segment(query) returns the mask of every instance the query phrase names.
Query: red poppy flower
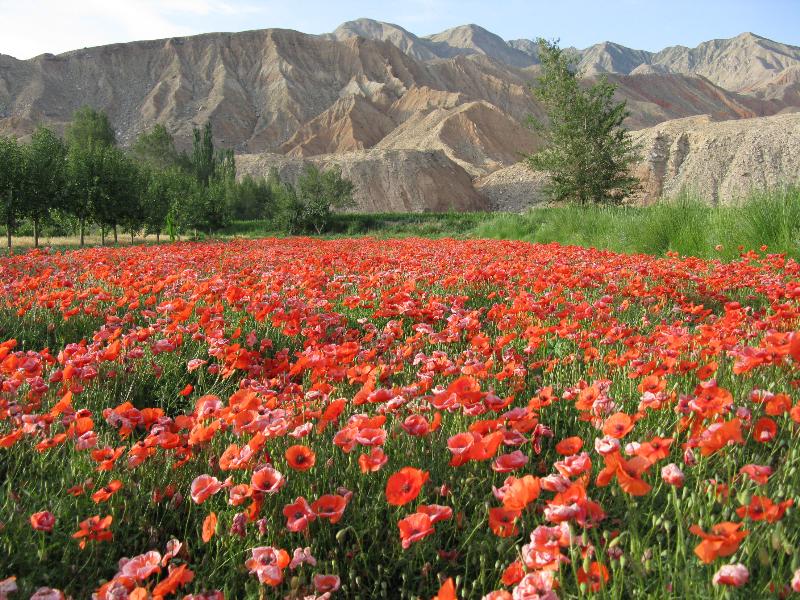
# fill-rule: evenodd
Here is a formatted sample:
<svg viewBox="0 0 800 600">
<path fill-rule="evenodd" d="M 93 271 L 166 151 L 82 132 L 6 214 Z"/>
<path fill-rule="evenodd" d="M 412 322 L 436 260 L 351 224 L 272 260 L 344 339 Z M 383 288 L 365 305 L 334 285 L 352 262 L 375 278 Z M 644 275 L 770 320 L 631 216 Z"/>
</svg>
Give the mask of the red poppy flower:
<svg viewBox="0 0 800 600">
<path fill-rule="evenodd" d="M 420 540 L 434 532 L 431 519 L 427 514 L 421 513 L 414 513 L 399 521 L 398 525 L 400 532 L 401 542 L 403 549 L 407 549 L 411 544 Z"/>
<path fill-rule="evenodd" d="M 397 506 L 403 505 L 415 499 L 419 494 L 423 485 L 429 478 L 429 472 L 411 467 L 404 467 L 390 477 L 387 482 L 385 493 L 388 503 Z"/>
<path fill-rule="evenodd" d="M 36 530 L 46 532 L 51 532 L 55 524 L 55 517 L 50 511 L 41 511 L 32 514 L 30 517 L 31 526 Z"/>
<path fill-rule="evenodd" d="M 285 453 L 285 457 L 290 467 L 295 470 L 300 471 L 307 471 L 314 466 L 316 457 L 314 451 L 304 445 L 293 445 L 288 448 Z"/>
<path fill-rule="evenodd" d="M 287 518 L 287 530 L 294 532 L 302 531 L 307 528 L 310 522 L 316 518 L 315 512 L 309 504 L 306 499 L 302 497 L 297 497 L 294 503 L 284 506 L 283 513 Z"/>
<path fill-rule="evenodd" d="M 515 521 L 521 516 L 521 510 L 512 510 L 501 507 L 489 509 L 489 525 L 491 530 L 499 537 L 509 537 L 518 534 L 518 528 Z"/>
<path fill-rule="evenodd" d="M 117 491 L 123 487 L 121 480 L 113 480 L 105 486 L 90 496 L 95 503 L 105 502 L 109 500 Z"/>
<path fill-rule="evenodd" d="M 376 447 L 371 450 L 370 454 L 361 454 L 358 461 L 360 469 L 362 473 L 375 472 L 381 469 L 381 467 L 388 462 L 388 458 L 382 448 Z"/>
<path fill-rule="evenodd" d="M 607 568 L 602 564 L 595 561 L 590 564 L 588 571 L 585 571 L 582 566 L 578 570 L 577 575 L 579 583 L 587 584 L 591 591 L 595 592 L 599 591 L 609 579 L 609 573 Z"/>
<path fill-rule="evenodd" d="M 555 448 L 557 453 L 566 456 L 577 454 L 581 449 L 583 445 L 583 441 L 581 437 L 573 436 L 564 439 L 557 443 Z"/>
<path fill-rule="evenodd" d="M 337 523 L 341 518 L 348 502 L 346 498 L 337 494 L 323 495 L 312 504 L 312 509 L 319 518 L 327 518 L 333 524 Z"/>
</svg>

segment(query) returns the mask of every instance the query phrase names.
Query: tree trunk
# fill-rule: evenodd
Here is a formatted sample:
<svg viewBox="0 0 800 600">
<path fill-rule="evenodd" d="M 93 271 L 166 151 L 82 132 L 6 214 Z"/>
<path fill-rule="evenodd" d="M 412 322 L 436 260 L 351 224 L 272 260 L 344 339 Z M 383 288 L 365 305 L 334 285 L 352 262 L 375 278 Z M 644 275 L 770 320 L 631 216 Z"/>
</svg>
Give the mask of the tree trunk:
<svg viewBox="0 0 800 600">
<path fill-rule="evenodd" d="M 39 237 L 38 218 L 33 217 L 33 227 L 34 247 L 38 249 L 39 243 Z"/>
<path fill-rule="evenodd" d="M 104 246 L 105 244 L 105 229 L 103 225 L 101 225 L 101 245 Z"/>
<path fill-rule="evenodd" d="M 134 239 L 134 232 L 132 231 L 130 232 L 131 240 L 131 244 L 133 245 L 135 240 Z"/>
<path fill-rule="evenodd" d="M 83 247 L 84 245 L 85 223 L 85 221 L 82 217 L 80 220 L 80 246 Z"/>
<path fill-rule="evenodd" d="M 158 230 L 156 233 L 156 239 L 157 243 L 160 243 L 160 233 Z"/>
<path fill-rule="evenodd" d="M 115 247 L 118 243 L 117 228 L 116 223 L 113 227 L 114 243 Z"/>
<path fill-rule="evenodd" d="M 10 253 L 12 246 L 12 227 L 10 222 L 7 222 L 6 227 L 7 225 L 7 245 L 10 255 Z"/>
</svg>

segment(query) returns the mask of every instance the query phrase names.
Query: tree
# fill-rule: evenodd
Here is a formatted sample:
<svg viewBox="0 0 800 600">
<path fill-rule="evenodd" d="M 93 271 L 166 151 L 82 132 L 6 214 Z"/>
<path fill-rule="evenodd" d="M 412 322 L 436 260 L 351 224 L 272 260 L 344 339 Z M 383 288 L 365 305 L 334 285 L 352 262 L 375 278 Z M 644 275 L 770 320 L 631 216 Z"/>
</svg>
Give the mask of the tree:
<svg viewBox="0 0 800 600">
<path fill-rule="evenodd" d="M 73 144 L 68 147 L 66 165 L 67 181 L 65 211 L 79 220 L 80 245 L 84 246 L 85 231 L 86 223 L 91 217 L 102 195 L 101 179 L 103 175 L 103 161 L 105 157 L 104 149 L 90 146 L 86 147 L 79 144 Z"/>
<path fill-rule="evenodd" d="M 24 170 L 24 161 L 22 149 L 16 139 L 8 137 L 0 137 L 0 214 L 6 227 L 7 245 L 10 250 L 12 243 L 12 235 L 16 224 L 16 220 L 21 212 L 20 195 L 23 186 Z"/>
<path fill-rule="evenodd" d="M 104 233 L 107 227 L 113 232 L 114 243 L 118 243 L 118 226 L 127 225 L 130 230 L 140 228 L 143 220 L 139 208 L 139 174 L 135 164 L 121 151 L 113 147 L 93 148 L 94 152 L 100 155 L 96 180 L 97 192 L 93 200 L 92 215 L 101 226 L 101 233 L 104 242 Z"/>
<path fill-rule="evenodd" d="M 175 167 L 162 171 L 150 169 L 144 173 L 145 183 L 142 189 L 142 208 L 144 217 L 145 233 L 155 235 L 159 242 L 161 232 L 168 229 L 168 220 L 175 217 L 179 204 L 195 183 L 192 176 Z"/>
<path fill-rule="evenodd" d="M 78 109 L 73 115 L 72 121 L 66 131 L 66 142 L 71 146 L 75 145 L 85 147 L 97 145 L 102 146 L 116 146 L 116 136 L 107 116 L 104 112 L 96 110 L 87 105 Z"/>
<path fill-rule="evenodd" d="M 208 185 L 215 173 L 216 168 L 214 148 L 211 123 L 207 121 L 202 131 L 198 128 L 194 128 L 193 133 L 193 146 L 191 156 L 191 163 L 194 174 L 200 184 L 204 186 Z"/>
<path fill-rule="evenodd" d="M 137 138 L 132 149 L 133 156 L 139 161 L 155 169 L 164 170 L 179 165 L 179 155 L 175 147 L 174 139 L 163 124 L 156 124 L 151 130 L 140 134 Z"/>
<path fill-rule="evenodd" d="M 41 223 L 48 217 L 54 209 L 59 208 L 63 199 L 65 179 L 66 146 L 51 130 L 41 126 L 34 132 L 30 145 L 24 149 L 24 170 L 23 215 L 31 220 L 33 226 L 34 246 L 38 248 Z"/>
<path fill-rule="evenodd" d="M 271 214 L 272 195 L 270 185 L 262 178 L 256 179 L 248 174 L 243 177 L 234 190 L 231 206 L 232 215 L 234 219 L 247 220 L 266 218 Z"/>
<path fill-rule="evenodd" d="M 544 138 L 546 145 L 543 149 L 527 157 L 527 165 L 534 170 L 550 173 L 548 190 L 554 201 L 571 200 L 581 203 L 620 202 L 635 189 L 638 181 L 630 175 L 630 167 L 636 159 L 636 149 L 623 123 L 628 114 L 625 101 L 614 101 L 615 85 L 608 82 L 604 76 L 591 86 L 582 85 L 574 58 L 558 47 L 557 43 L 539 39 L 538 44 L 541 72 L 533 91 L 534 95 L 545 107 L 548 122 L 547 126 L 531 116 L 530 123 Z"/>
<path fill-rule="evenodd" d="M 313 230 L 318 234 L 325 230 L 334 209 L 341 209 L 354 205 L 353 194 L 354 186 L 351 181 L 342 177 L 341 169 L 337 167 L 321 172 L 315 165 L 308 165 L 303 173 L 299 178 L 297 184 L 297 197 L 302 208 L 302 221 L 306 227 Z"/>
</svg>

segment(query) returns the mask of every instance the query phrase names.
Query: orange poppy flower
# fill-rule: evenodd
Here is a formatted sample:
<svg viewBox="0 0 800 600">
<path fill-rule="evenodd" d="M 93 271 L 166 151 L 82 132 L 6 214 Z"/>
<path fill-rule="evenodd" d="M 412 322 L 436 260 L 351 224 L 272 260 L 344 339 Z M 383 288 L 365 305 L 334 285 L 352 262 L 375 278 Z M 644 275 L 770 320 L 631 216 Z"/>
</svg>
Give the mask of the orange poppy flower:
<svg viewBox="0 0 800 600">
<path fill-rule="evenodd" d="M 153 597 L 164 596 L 175 593 L 179 587 L 191 582 L 194 578 L 194 574 L 185 563 L 179 566 L 174 568 L 170 564 L 170 571 L 168 577 L 157 584 L 153 589 L 152 593 Z"/>
<path fill-rule="evenodd" d="M 288 448 L 285 453 L 285 457 L 290 467 L 295 470 L 300 471 L 307 471 L 314 466 L 316 457 L 314 451 L 304 445 L 293 445 Z"/>
<path fill-rule="evenodd" d="M 690 526 L 690 532 L 701 537 L 703 541 L 693 550 L 701 561 L 707 564 L 713 562 L 716 558 L 730 556 L 737 551 L 742 540 L 748 535 L 748 531 L 740 531 L 742 523 L 723 522 L 713 526 L 710 533 L 705 533 L 698 524 Z"/>
<path fill-rule="evenodd" d="M 90 496 L 95 503 L 105 502 L 120 489 L 124 486 L 120 480 L 113 480 L 105 486 Z"/>
<path fill-rule="evenodd" d="M 204 543 L 208 543 L 214 535 L 216 531 L 217 521 L 217 517 L 216 513 L 212 512 L 204 519 L 202 527 L 202 539 Z"/>
<path fill-rule="evenodd" d="M 521 514 L 521 510 L 514 510 L 501 507 L 489 509 L 489 525 L 491 530 L 499 537 L 510 537 L 518 534 L 518 528 L 515 523 Z"/>
<path fill-rule="evenodd" d="M 333 525 L 340 520 L 347 505 L 347 499 L 338 494 L 331 494 L 329 495 L 324 495 L 312 503 L 312 509 L 318 518 L 327 518 Z"/>
<path fill-rule="evenodd" d="M 524 565 L 519 561 L 514 561 L 506 567 L 501 577 L 501 582 L 506 586 L 512 586 L 521 581 L 525 574 Z"/>
<path fill-rule="evenodd" d="M 603 425 L 603 431 L 605 434 L 618 439 L 622 438 L 633 429 L 634 422 L 630 415 L 623 412 L 619 412 L 612 415 L 606 419 Z"/>
<path fill-rule="evenodd" d="M 448 578 L 441 586 L 436 596 L 431 600 L 457 600 L 455 584 L 452 578 Z"/>
<path fill-rule="evenodd" d="M 786 510 L 794 504 L 794 500 L 792 498 L 776 504 L 769 498 L 764 496 L 754 495 L 750 500 L 749 504 L 737 508 L 736 513 L 742 520 L 746 517 L 756 521 L 764 521 L 773 523 L 783 518 Z"/>
<path fill-rule="evenodd" d="M 579 583 L 588 584 L 589 589 L 594 592 L 598 592 L 605 584 L 609 579 L 609 573 L 607 568 L 603 564 L 593 561 L 590 565 L 588 571 L 585 571 L 582 566 L 578 570 L 577 575 Z"/>
<path fill-rule="evenodd" d="M 531 475 L 527 475 L 521 478 L 515 478 L 510 485 L 503 496 L 503 504 L 504 508 L 514 511 L 521 511 L 540 496 L 540 486 L 539 479 Z"/>
<path fill-rule="evenodd" d="M 561 455 L 566 456 L 577 454 L 581 449 L 583 445 L 583 439 L 577 436 L 573 436 L 564 439 L 557 443 L 555 447 L 556 452 Z"/>
<path fill-rule="evenodd" d="M 434 530 L 430 516 L 424 513 L 414 513 L 398 522 L 398 526 L 400 531 L 401 543 L 403 549 L 407 549 L 413 543 L 420 540 L 434 532 Z"/>
<path fill-rule="evenodd" d="M 397 506 L 403 505 L 415 499 L 419 494 L 423 485 L 429 478 L 429 472 L 411 467 L 404 467 L 390 477 L 387 482 L 385 493 L 388 503 Z"/>
</svg>

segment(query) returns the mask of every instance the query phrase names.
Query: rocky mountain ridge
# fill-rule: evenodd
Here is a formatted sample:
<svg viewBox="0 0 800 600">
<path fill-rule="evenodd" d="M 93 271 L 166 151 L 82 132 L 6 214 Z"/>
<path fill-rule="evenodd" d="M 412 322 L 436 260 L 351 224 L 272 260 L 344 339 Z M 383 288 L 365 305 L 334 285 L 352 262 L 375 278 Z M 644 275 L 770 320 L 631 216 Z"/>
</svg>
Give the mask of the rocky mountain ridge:
<svg viewBox="0 0 800 600">
<path fill-rule="evenodd" d="M 26 137 L 40 121 L 62 131 L 75 109 L 85 104 L 107 111 L 123 145 L 157 122 L 165 124 L 182 147 L 188 146 L 192 127 L 210 121 L 218 143 L 239 153 L 243 173 L 275 165 L 288 174 L 309 159 L 328 165 L 338 161 L 362 183 L 358 201 L 363 210 L 429 210 L 488 207 L 505 170 L 541 143 L 523 124 L 529 115 L 542 116 L 529 88 L 538 71 L 535 44 L 529 40 L 507 41 L 475 24 L 462 26 L 421 38 L 396 25 L 363 19 L 343 24 L 331 34 L 311 35 L 280 29 L 211 34 L 104 46 L 22 60 L 0 54 L 0 133 Z M 629 49 L 609 41 L 577 52 L 588 78 L 604 74 L 618 85 L 618 96 L 626 100 L 631 113 L 626 125 L 643 131 L 675 119 L 708 115 L 709 121 L 748 120 L 800 110 L 800 49 L 745 33 L 729 40 L 713 40 L 695 48 L 671 47 L 656 53 Z M 722 185 L 719 197 L 724 198 L 729 189 Z"/>
</svg>

